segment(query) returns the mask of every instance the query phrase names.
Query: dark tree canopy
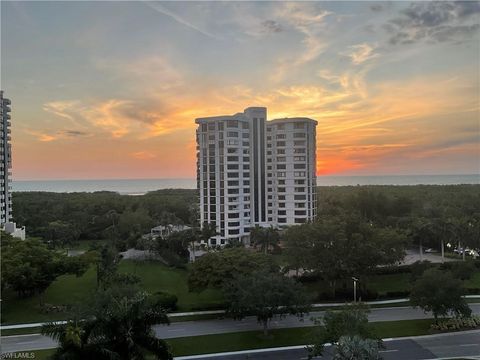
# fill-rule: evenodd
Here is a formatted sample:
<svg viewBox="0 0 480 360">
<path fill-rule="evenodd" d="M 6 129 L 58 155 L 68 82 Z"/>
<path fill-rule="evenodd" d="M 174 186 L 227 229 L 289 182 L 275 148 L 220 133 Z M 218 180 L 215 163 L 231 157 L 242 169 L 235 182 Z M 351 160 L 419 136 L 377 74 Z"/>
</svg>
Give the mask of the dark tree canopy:
<svg viewBox="0 0 480 360">
<path fill-rule="evenodd" d="M 268 335 L 268 322 L 275 316 L 281 316 L 287 314 L 291 314 L 301 316 L 308 311 L 309 305 L 309 300 L 300 284 L 296 283 L 293 279 L 286 277 L 281 274 L 263 271 L 256 271 L 252 273 L 240 275 L 224 285 L 224 291 L 227 304 L 227 313 L 231 315 L 236 319 L 241 319 L 247 315 L 255 315 L 258 321 L 263 325 L 264 335 Z"/>
<path fill-rule="evenodd" d="M 464 291 L 463 285 L 461 280 L 454 278 L 450 272 L 433 268 L 425 271 L 421 277 L 414 283 L 410 296 L 410 301 L 414 306 L 419 307 L 426 312 L 432 312 L 436 321 L 439 316 L 446 316 L 452 313 L 457 316 L 470 316 L 471 310 L 463 297 Z"/>
<path fill-rule="evenodd" d="M 189 289 L 193 291 L 201 291 L 207 288 L 221 288 L 238 276 L 244 274 L 249 274 L 261 270 L 273 272 L 278 271 L 278 267 L 270 256 L 255 252 L 242 248 L 231 248 L 215 252 L 211 252 L 201 257 L 193 263 L 189 273 L 188 279 Z"/>
</svg>

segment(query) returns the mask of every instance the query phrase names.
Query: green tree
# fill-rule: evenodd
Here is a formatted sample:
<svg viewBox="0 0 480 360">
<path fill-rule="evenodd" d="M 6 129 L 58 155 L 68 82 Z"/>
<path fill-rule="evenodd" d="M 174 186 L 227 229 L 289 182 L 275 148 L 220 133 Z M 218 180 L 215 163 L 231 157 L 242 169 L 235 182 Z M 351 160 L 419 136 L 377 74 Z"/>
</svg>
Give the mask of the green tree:
<svg viewBox="0 0 480 360">
<path fill-rule="evenodd" d="M 97 260 L 97 288 L 101 285 L 103 286 L 103 290 L 107 288 L 111 282 L 112 279 L 117 272 L 119 263 L 121 259 L 119 255 L 117 250 L 112 246 L 107 244 L 101 249 L 100 254 Z"/>
<path fill-rule="evenodd" d="M 294 229 L 287 230 L 285 241 L 287 260 L 292 262 L 288 264 L 294 268 L 302 267 L 315 273 L 325 281 L 329 283 L 334 297 L 337 281 L 348 279 L 353 276 L 361 278 L 361 283 L 365 286 L 367 276 L 374 272 L 379 265 L 391 265 L 403 259 L 405 254 L 406 238 L 403 234 L 392 228 L 379 228 L 371 223 L 367 223 L 355 217 L 347 217 L 346 219 L 338 218 L 333 219 L 323 218 L 312 224 L 306 224 Z"/>
<path fill-rule="evenodd" d="M 455 279 L 449 271 L 443 271 L 433 268 L 425 271 L 421 277 L 414 283 L 410 296 L 410 301 L 413 306 L 422 308 L 425 312 L 432 312 L 437 324 L 439 316 L 446 316 L 450 313 L 460 316 L 470 316 L 471 310 L 463 297 L 464 289 L 461 280 Z"/>
<path fill-rule="evenodd" d="M 278 248 L 280 238 L 277 230 L 272 226 L 264 228 L 257 225 L 251 230 L 251 239 L 253 242 L 255 247 L 260 246 L 261 251 L 263 251 L 266 255 L 270 247 L 274 248 L 272 249 Z"/>
<path fill-rule="evenodd" d="M 164 309 L 158 306 L 158 301 L 147 294 L 131 286 L 115 286 L 105 291 L 99 291 L 94 298 L 93 302 L 83 311 L 82 320 L 74 319 L 69 321 L 65 324 L 50 323 L 42 327 L 42 334 L 49 336 L 60 343 L 53 355 L 52 359 L 70 359 L 74 360 L 93 359 L 114 359 L 127 360 L 134 359 L 139 360 L 146 359 L 149 354 L 153 354 L 156 359 L 172 360 L 172 355 L 166 342 L 156 337 L 151 325 L 169 322 Z"/>
<path fill-rule="evenodd" d="M 223 288 L 223 285 L 233 280 L 237 275 L 248 274 L 262 270 L 272 272 L 278 272 L 279 269 L 270 256 L 250 251 L 244 248 L 231 248 L 215 252 L 211 252 L 199 258 L 192 266 L 189 273 L 188 278 L 189 289 L 192 291 L 201 291 L 210 288 Z"/>
<path fill-rule="evenodd" d="M 362 304 L 354 304 L 346 306 L 340 310 L 328 310 L 323 317 L 314 319 L 316 325 L 312 342 L 312 346 L 307 347 L 310 358 L 317 356 L 321 356 L 323 352 L 325 343 L 338 344 L 343 337 L 357 337 L 364 340 L 371 339 L 381 346 L 381 341 L 375 334 L 368 322 L 368 318 L 369 308 Z"/>
<path fill-rule="evenodd" d="M 2 234 L 1 255 L 2 287 L 6 288 L 9 287 L 15 291 L 20 296 L 24 297 L 39 294 L 40 303 L 43 304 L 43 293 L 58 276 L 65 274 L 75 274 L 79 276 L 85 272 L 88 266 L 86 257 L 80 257 L 70 258 L 53 250 L 48 249 L 44 243 L 34 239 L 29 239 L 22 241 L 15 239 L 10 239 Z"/>
<path fill-rule="evenodd" d="M 227 304 L 227 313 L 236 319 L 241 319 L 248 315 L 256 315 L 258 322 L 262 324 L 264 337 L 268 335 L 268 325 L 270 320 L 275 316 L 283 316 L 287 314 L 293 314 L 301 317 L 304 313 L 308 312 L 309 304 L 308 298 L 301 286 L 292 279 L 277 273 L 262 271 L 245 275 L 241 275 L 230 281 L 224 284 L 224 291 Z"/>
</svg>

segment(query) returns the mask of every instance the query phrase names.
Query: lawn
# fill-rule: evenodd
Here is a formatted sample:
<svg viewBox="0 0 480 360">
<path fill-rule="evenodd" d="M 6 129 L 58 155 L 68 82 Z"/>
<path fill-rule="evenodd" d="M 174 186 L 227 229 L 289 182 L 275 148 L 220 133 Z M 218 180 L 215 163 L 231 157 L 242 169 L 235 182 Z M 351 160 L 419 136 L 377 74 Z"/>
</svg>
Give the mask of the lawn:
<svg viewBox="0 0 480 360">
<path fill-rule="evenodd" d="M 121 272 L 136 274 L 140 277 L 143 288 L 152 293 L 159 291 L 166 291 L 178 296 L 178 311 L 190 311 L 221 308 L 223 304 L 221 292 L 214 290 L 207 290 L 200 293 L 189 293 L 187 283 L 187 270 L 170 268 L 156 261 L 144 261 L 122 260 L 119 267 Z M 85 300 L 93 296 L 96 286 L 96 274 L 93 266 L 83 276 L 65 275 L 58 278 L 46 291 L 44 297 L 45 303 L 56 305 L 71 305 Z M 2 308 L 2 324 L 38 322 L 65 319 L 67 315 L 63 312 L 45 314 L 40 312 L 38 296 L 19 300 L 12 292 L 5 291 L 3 295 Z M 410 286 L 410 274 L 405 273 L 372 276 L 368 282 L 368 288 L 376 291 L 382 296 L 387 292 L 408 290 Z M 319 282 L 305 284 L 308 290 L 316 295 L 319 291 L 328 291 L 328 288 Z M 476 272 L 471 279 L 465 283 L 468 288 L 480 288 L 480 272 Z"/>
<path fill-rule="evenodd" d="M 167 341 L 172 347 L 174 355 L 178 356 L 242 350 L 286 346 L 302 345 L 310 343 L 313 330 L 310 326 L 303 328 L 297 328 L 277 329 L 270 331 L 271 337 L 264 338 L 261 331 L 252 331 L 233 333 L 200 336 L 171 339 Z M 390 337 L 413 336 L 428 334 L 430 333 L 429 328 L 433 321 L 432 319 L 423 319 L 419 320 L 407 320 L 401 321 L 372 323 L 372 325 L 378 335 L 384 338 Z"/>
<path fill-rule="evenodd" d="M 222 304 L 222 297 L 219 291 L 207 290 L 201 293 L 188 293 L 187 278 L 187 270 L 169 268 L 158 262 L 139 262 L 131 260 L 122 260 L 119 267 L 119 271 L 132 273 L 138 275 L 141 279 L 143 288 L 152 293 L 159 291 L 166 291 L 178 296 L 178 311 L 190 311 L 205 308 L 219 308 Z M 44 300 L 46 304 L 61 305 L 74 304 L 83 301 L 94 294 L 96 286 L 96 277 L 95 268 L 91 267 L 83 276 L 65 275 L 58 278 L 46 291 L 44 295 Z M 2 305 L 2 324 L 39 322 L 64 319 L 67 315 L 63 312 L 44 314 L 40 312 L 39 296 L 23 299 L 18 299 L 13 292 L 4 292 Z"/>
</svg>

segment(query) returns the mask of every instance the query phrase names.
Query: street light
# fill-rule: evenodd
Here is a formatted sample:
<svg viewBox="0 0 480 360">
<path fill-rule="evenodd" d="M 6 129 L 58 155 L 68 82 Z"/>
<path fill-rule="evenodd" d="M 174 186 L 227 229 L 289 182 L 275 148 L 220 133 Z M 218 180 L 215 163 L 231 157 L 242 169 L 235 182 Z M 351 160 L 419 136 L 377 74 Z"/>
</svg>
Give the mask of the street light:
<svg viewBox="0 0 480 360">
<path fill-rule="evenodd" d="M 356 303 L 357 295 L 356 297 L 357 283 L 359 280 L 357 279 L 358 278 L 352 277 L 354 288 L 354 303 Z"/>
</svg>

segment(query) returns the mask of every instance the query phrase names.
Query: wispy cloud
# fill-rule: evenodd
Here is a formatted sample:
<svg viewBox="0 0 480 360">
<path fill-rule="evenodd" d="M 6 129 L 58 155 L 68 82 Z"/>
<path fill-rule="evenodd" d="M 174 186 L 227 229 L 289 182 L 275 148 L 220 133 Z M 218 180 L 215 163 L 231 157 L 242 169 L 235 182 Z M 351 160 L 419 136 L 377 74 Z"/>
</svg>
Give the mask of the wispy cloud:
<svg viewBox="0 0 480 360">
<path fill-rule="evenodd" d="M 164 6 L 158 2 L 154 1 L 145 1 L 144 3 L 152 9 L 156 11 L 173 19 L 179 23 L 195 31 L 213 39 L 219 39 L 220 37 L 207 31 L 208 30 L 202 29 L 189 21 L 171 11 Z"/>
<path fill-rule="evenodd" d="M 365 43 L 354 45 L 349 47 L 350 52 L 345 54 L 351 58 L 352 63 L 356 65 L 360 64 L 377 57 L 380 56 L 379 54 L 374 52 L 377 47 L 376 45 L 370 45 Z"/>
</svg>

